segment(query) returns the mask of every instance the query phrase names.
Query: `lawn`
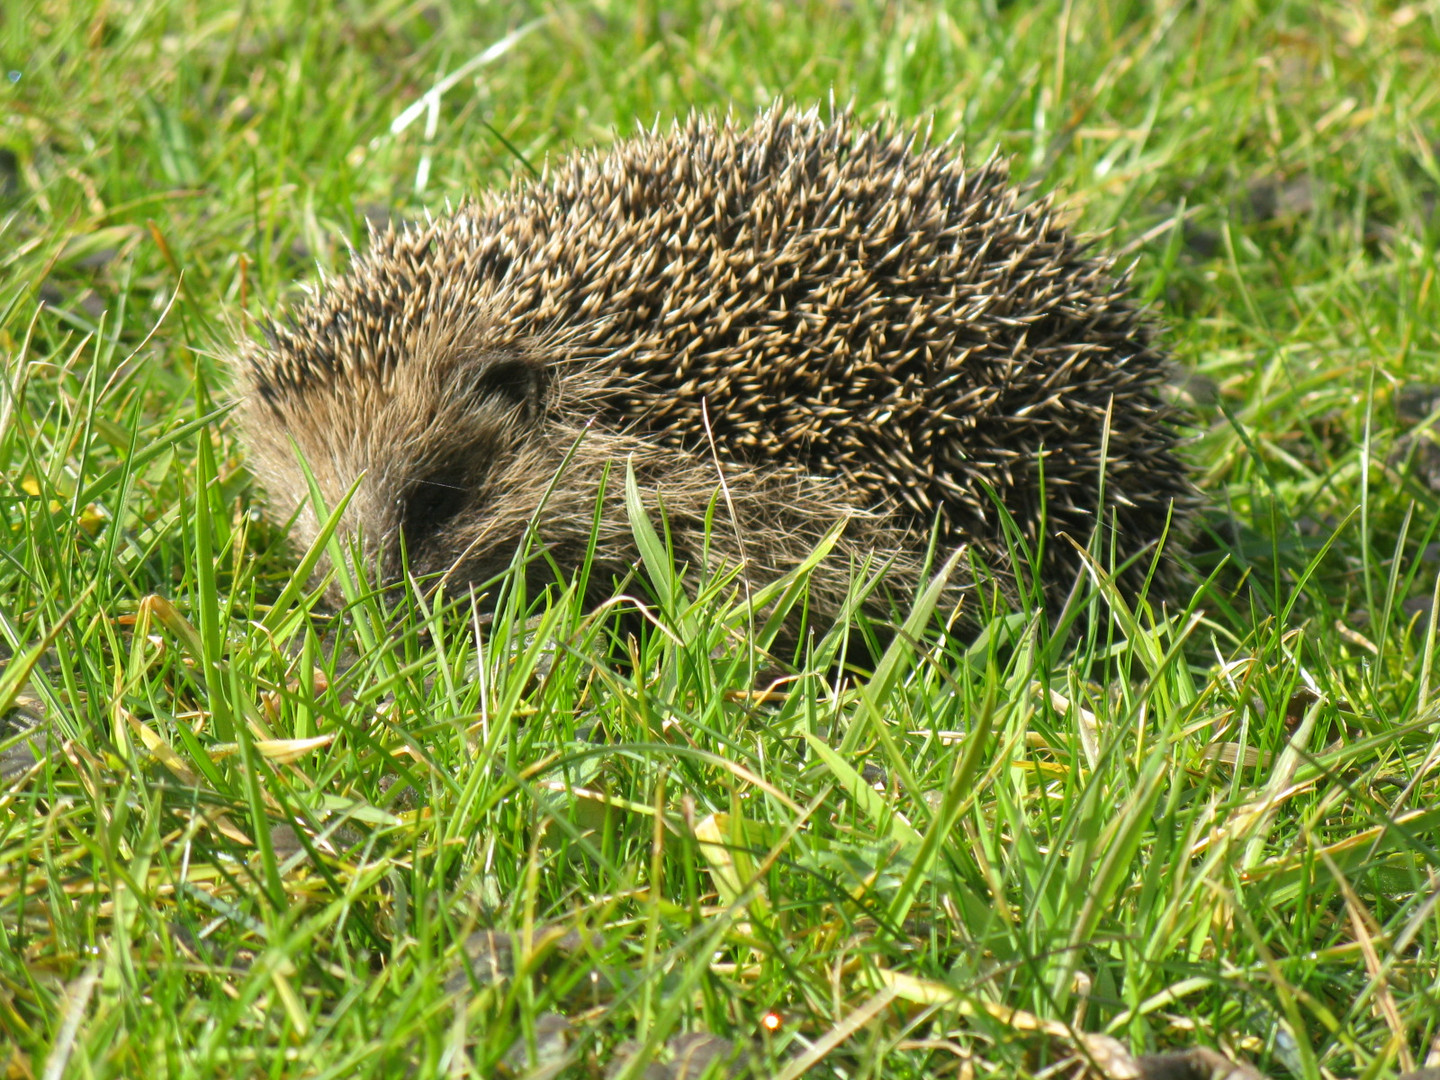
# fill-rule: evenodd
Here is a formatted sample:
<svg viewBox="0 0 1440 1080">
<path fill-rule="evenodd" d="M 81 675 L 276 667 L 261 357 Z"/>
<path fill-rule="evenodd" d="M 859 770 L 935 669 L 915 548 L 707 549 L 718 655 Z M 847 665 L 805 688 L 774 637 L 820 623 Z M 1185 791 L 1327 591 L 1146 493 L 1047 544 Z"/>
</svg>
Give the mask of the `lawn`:
<svg viewBox="0 0 1440 1080">
<path fill-rule="evenodd" d="M 1440 589 L 1439 4 L 1206 2 L 760 3 L 113 0 L 7 0 L 0 21 L 0 1065 L 6 1077 L 271 1076 L 681 1077 L 714 1077 L 1124 1077 L 1131 1056 L 1211 1047 L 1269 1077 L 1383 1078 L 1440 1059 Z M 372 222 L 413 220 L 693 109 L 748 115 L 778 99 L 829 109 L 831 99 L 1009 159 L 1013 170 L 1133 267 L 1133 291 L 1156 311 L 1194 427 L 1185 451 L 1206 498 L 1198 529 L 1171 545 L 1192 576 L 1193 603 L 1129 607 L 1093 582 L 1070 627 L 994 602 L 975 623 L 947 628 L 924 593 L 887 649 L 845 670 L 842 634 L 827 635 L 783 677 L 735 589 L 675 567 L 641 518 L 645 618 L 586 611 L 574 589 L 504 589 L 492 618 L 459 594 L 378 594 L 342 559 L 343 608 L 327 603 L 249 479 L 229 408 L 226 356 L 320 277 L 340 274 Z"/>
</svg>

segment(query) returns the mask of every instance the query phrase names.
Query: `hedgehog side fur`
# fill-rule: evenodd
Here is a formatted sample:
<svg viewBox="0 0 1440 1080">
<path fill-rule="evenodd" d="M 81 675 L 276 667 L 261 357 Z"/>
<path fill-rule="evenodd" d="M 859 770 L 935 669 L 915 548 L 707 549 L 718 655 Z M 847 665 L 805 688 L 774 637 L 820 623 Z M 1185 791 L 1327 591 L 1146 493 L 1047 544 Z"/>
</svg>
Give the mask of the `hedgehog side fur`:
<svg viewBox="0 0 1440 1080">
<path fill-rule="evenodd" d="M 638 558 L 621 496 L 627 460 L 651 509 L 663 504 L 678 561 L 737 566 L 757 584 L 795 567 L 837 520 L 847 523 L 838 548 L 811 577 L 811 610 L 834 613 L 855 567 L 871 556 L 889 564 L 888 587 L 901 596 L 918 586 L 933 529 L 944 553 L 966 544 L 1003 579 L 1009 569 L 997 498 L 1032 548 L 1043 541 L 1042 584 L 1052 604 L 1065 596 L 1082 566 L 1072 540 L 1084 546 L 1095 531 L 1103 461 L 1103 519 L 1120 561 L 1146 550 L 1194 500 L 1170 417 L 1156 394 L 1167 373 L 1147 320 L 1126 297 L 1124 275 L 1060 225 L 1046 202 L 1024 205 L 997 160 L 968 171 L 950 148 L 927 146 L 918 134 L 776 107 L 748 126 L 699 118 L 573 158 L 546 178 L 488 195 L 431 224 L 377 235 L 344 278 L 328 284 L 270 334 L 268 345 L 244 347 L 236 365 L 241 421 L 253 471 L 282 516 L 308 501 L 293 439 L 332 506 L 365 473 L 343 523 L 377 559 L 382 579 L 399 579 L 402 533 L 411 573 L 479 584 L 507 566 L 548 489 L 537 536 L 561 569 L 577 567 L 589 543 L 601 475 L 610 467 L 592 582 L 625 575 Z M 308 507 L 299 516 L 297 542 L 311 542 L 318 525 Z M 722 471 L 727 491 L 705 536 Z M 1149 566 L 1147 555 L 1124 580 L 1134 587 Z"/>
</svg>

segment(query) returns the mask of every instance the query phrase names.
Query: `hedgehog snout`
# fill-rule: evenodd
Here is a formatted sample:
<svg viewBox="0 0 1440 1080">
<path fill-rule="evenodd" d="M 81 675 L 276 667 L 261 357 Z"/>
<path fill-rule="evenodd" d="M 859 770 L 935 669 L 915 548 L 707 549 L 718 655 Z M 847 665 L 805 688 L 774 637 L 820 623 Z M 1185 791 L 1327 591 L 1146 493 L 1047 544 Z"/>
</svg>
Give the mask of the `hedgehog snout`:
<svg viewBox="0 0 1440 1080">
<path fill-rule="evenodd" d="M 452 465 L 415 481 L 406 494 L 397 500 L 399 527 L 411 549 L 421 547 L 454 521 L 460 514 L 474 503 L 476 496 L 473 479 L 464 470 Z"/>
<path fill-rule="evenodd" d="M 529 357 L 515 354 L 492 355 L 481 353 L 442 376 L 429 416 L 417 423 L 421 433 L 415 442 L 428 451 L 417 454 L 395 497 L 393 526 L 402 534 L 412 562 L 437 544 L 444 548 L 444 536 L 462 518 L 472 519 L 481 513 L 492 475 L 503 467 L 534 434 L 547 379 L 543 366 Z"/>
<path fill-rule="evenodd" d="M 443 453 L 417 457 L 408 468 L 398 469 L 382 483 L 376 520 L 366 522 L 366 531 L 381 539 L 380 565 L 386 579 L 394 580 L 402 576 L 402 552 L 411 572 L 420 575 L 447 569 L 455 554 L 457 537 L 473 530 L 475 523 L 484 516 L 493 496 L 494 473 L 514 451 L 510 441 L 490 431 L 489 437 L 445 448 Z"/>
</svg>

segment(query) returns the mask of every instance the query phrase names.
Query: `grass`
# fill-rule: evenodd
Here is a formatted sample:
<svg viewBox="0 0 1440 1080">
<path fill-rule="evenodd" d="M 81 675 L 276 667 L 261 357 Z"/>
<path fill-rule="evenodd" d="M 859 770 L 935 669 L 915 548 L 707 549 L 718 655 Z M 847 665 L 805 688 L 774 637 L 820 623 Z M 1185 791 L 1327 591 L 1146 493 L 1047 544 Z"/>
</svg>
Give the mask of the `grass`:
<svg viewBox="0 0 1440 1080">
<path fill-rule="evenodd" d="M 1440 570 L 1435 425 L 1440 17 L 1436 4 L 1055 2 L 934 6 L 906 3 L 323 4 L 25 0 L 0 14 L 0 619 L 6 779 L 0 798 L 0 1058 L 9 1076 L 661 1075 L 709 1034 L 746 1049 L 756 1075 L 860 1077 L 1106 1075 L 1104 1033 L 1129 1052 L 1217 1046 L 1278 1077 L 1385 1077 L 1440 1054 L 1440 673 L 1434 665 Z M 1038 619 L 996 611 L 979 637 L 947 635 L 918 600 L 913 625 L 868 674 L 837 685 L 821 652 L 769 692 L 732 591 L 669 566 L 660 540 L 643 544 L 655 605 L 630 651 L 570 593 L 510 597 L 487 624 L 464 597 L 405 597 L 392 617 L 358 576 L 343 615 L 322 606 L 278 529 L 262 519 L 224 408 L 226 347 L 363 241 L 366 218 L 410 218 L 690 107 L 748 110 L 833 96 L 866 114 L 926 118 L 982 156 L 994 149 L 1135 261 L 1135 290 L 1158 308 L 1199 404 L 1192 456 L 1213 509 L 1185 556 L 1215 581 L 1185 613 L 1134 611 L 1092 594 L 1090 630 L 1053 636 Z"/>
</svg>

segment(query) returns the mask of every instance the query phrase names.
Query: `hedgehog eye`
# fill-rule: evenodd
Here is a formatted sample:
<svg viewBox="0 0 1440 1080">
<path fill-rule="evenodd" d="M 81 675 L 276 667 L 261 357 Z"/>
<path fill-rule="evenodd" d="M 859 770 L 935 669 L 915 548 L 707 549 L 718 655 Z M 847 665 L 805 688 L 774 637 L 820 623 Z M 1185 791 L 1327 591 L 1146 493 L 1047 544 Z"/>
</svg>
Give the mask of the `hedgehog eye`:
<svg viewBox="0 0 1440 1080">
<path fill-rule="evenodd" d="M 439 472 L 418 481 L 405 500 L 402 527 L 408 545 L 416 545 L 434 536 L 460 513 L 470 501 L 471 488 L 463 471 L 452 469 Z"/>
<path fill-rule="evenodd" d="M 531 407 L 538 397 L 541 385 L 541 371 L 536 365 L 521 359 L 493 360 L 485 366 L 471 386 L 471 398 L 477 402 L 486 402 L 498 398 L 503 403 L 518 407 Z"/>
</svg>

